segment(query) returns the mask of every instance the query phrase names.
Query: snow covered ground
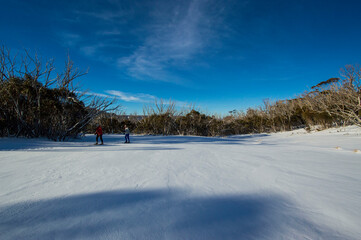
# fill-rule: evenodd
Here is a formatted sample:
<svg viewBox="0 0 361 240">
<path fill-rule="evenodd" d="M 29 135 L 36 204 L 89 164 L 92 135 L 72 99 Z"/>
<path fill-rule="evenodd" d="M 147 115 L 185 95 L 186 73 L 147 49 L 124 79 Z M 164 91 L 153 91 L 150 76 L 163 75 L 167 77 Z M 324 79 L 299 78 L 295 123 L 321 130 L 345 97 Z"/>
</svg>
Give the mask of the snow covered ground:
<svg viewBox="0 0 361 240">
<path fill-rule="evenodd" d="M 0 139 L 0 239 L 200 239 L 361 239 L 361 152 L 361 128 L 349 127 L 341 129 L 332 129 L 308 134 L 302 130 L 283 133 L 234 136 L 225 138 L 215 138 L 180 136 L 131 136 L 132 144 L 123 144 L 123 135 L 104 135 L 105 146 L 93 146 L 94 136 L 89 135 L 85 139 L 63 143 L 53 142 L 43 139 Z"/>
</svg>

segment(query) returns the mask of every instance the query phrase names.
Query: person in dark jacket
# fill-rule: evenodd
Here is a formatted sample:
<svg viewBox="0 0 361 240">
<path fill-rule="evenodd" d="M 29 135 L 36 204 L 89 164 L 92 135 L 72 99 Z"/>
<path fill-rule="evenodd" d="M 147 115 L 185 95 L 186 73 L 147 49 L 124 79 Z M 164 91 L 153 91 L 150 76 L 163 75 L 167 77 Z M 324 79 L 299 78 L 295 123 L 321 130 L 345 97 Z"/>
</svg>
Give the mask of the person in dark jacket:
<svg viewBox="0 0 361 240">
<path fill-rule="evenodd" d="M 96 127 L 96 133 L 95 131 L 96 137 L 96 141 L 95 145 L 98 145 L 98 138 L 100 138 L 101 142 L 100 146 L 101 145 L 103 145 L 103 137 L 102 139 L 103 132 L 101 126 L 102 125 L 98 125 L 97 129 Z"/>
<path fill-rule="evenodd" d="M 129 128 L 125 125 L 125 143 L 130 143 L 130 137 L 129 139 L 130 132 Z"/>
</svg>

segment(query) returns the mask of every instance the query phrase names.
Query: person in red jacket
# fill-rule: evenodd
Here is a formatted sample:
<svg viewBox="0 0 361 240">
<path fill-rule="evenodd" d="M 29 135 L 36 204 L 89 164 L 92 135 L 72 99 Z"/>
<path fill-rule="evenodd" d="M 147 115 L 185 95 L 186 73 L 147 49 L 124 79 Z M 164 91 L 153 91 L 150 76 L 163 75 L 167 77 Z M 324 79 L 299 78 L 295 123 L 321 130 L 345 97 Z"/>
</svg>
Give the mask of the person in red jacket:
<svg viewBox="0 0 361 240">
<path fill-rule="evenodd" d="M 96 141 L 95 145 L 98 145 L 98 138 L 100 138 L 101 142 L 100 146 L 101 145 L 103 145 L 103 141 L 102 137 L 103 133 L 101 126 L 102 125 L 98 125 L 97 129 L 96 127 L 96 133 L 95 131 L 96 137 Z"/>
</svg>

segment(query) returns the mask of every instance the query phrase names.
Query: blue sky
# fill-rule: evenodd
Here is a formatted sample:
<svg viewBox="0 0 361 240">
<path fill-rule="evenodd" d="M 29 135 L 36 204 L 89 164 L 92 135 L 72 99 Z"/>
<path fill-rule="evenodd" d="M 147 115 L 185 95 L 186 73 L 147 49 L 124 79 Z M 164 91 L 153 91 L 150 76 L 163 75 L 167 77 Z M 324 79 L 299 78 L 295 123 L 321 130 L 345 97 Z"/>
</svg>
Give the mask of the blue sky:
<svg viewBox="0 0 361 240">
<path fill-rule="evenodd" d="M 25 48 L 36 52 L 45 59 L 54 57 L 56 65 L 60 70 L 69 53 L 76 66 L 83 70 L 89 69 L 89 73 L 80 79 L 82 88 L 94 93 L 112 96 L 117 96 L 124 109 L 129 113 L 137 112 L 141 114 L 143 105 L 153 102 L 155 98 L 172 99 L 180 105 L 194 104 L 208 113 L 224 114 L 233 109 L 242 110 L 261 105 L 264 98 L 274 100 L 292 98 L 320 82 L 339 75 L 340 68 L 348 64 L 360 64 L 361 50 L 361 2 L 345 0 L 341 1 L 322 1 L 300 0 L 295 1 L 261 0 L 196 0 L 174 1 L 159 0 L 147 1 L 125 0 L 121 1 L 113 0 L 96 1 L 92 0 L 70 1 L 0 0 L 0 42 L 15 52 Z"/>
</svg>

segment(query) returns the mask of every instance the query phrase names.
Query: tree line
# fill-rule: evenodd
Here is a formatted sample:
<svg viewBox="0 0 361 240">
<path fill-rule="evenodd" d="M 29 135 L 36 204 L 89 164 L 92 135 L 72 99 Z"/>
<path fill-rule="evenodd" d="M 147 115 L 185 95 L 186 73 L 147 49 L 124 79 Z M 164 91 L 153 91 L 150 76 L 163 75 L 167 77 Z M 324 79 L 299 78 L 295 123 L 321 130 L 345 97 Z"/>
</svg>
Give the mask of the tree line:
<svg viewBox="0 0 361 240">
<path fill-rule="evenodd" d="M 47 137 L 53 140 L 62 141 L 75 137 L 82 133 L 93 133 L 97 125 L 101 124 L 105 133 L 122 133 L 126 124 L 133 133 L 144 134 L 179 135 L 220 136 L 236 134 L 242 134 L 285 131 L 301 128 L 311 129 L 316 126 L 322 128 L 351 124 L 361 125 L 361 68 L 357 65 L 348 65 L 341 70 L 340 77 L 321 82 L 296 98 L 276 101 L 264 100 L 262 105 L 255 108 L 250 108 L 245 111 L 232 111 L 224 117 L 204 113 L 200 110 L 192 106 L 187 108 L 179 109 L 173 101 L 156 100 L 154 104 L 145 106 L 142 115 L 127 115 L 115 112 L 119 107 L 114 100 L 88 95 L 75 85 L 75 80 L 87 73 L 76 69 L 73 63 L 68 57 L 64 69 L 60 72 L 55 72 L 54 62 L 51 60 L 44 62 L 36 56 L 31 56 L 26 50 L 23 56 L 13 56 L 8 49 L 2 46 L 0 52 L 0 137 L 12 136 L 37 137 Z"/>
<path fill-rule="evenodd" d="M 182 135 L 219 136 L 238 134 L 243 134 L 285 131 L 303 128 L 310 130 L 314 128 L 321 129 L 337 126 L 353 124 L 361 126 L 361 68 L 357 65 L 349 65 L 342 69 L 339 78 L 331 78 L 316 85 L 304 93 L 293 99 L 272 101 L 266 99 L 261 106 L 254 108 L 250 108 L 245 111 L 231 111 L 229 115 L 225 117 L 216 116 L 203 113 L 199 110 L 192 107 L 185 109 L 177 110 L 175 103 L 171 101 L 167 103 L 161 100 L 149 106 L 145 106 L 143 116 L 141 118 L 134 116 L 127 119 L 127 124 L 134 133 L 143 134 Z M 114 121 L 109 121 L 109 115 L 104 115 L 101 119 L 103 126 L 110 132 L 114 132 L 113 129 L 117 129 L 122 132 L 125 119 L 119 122 Z"/>
</svg>

